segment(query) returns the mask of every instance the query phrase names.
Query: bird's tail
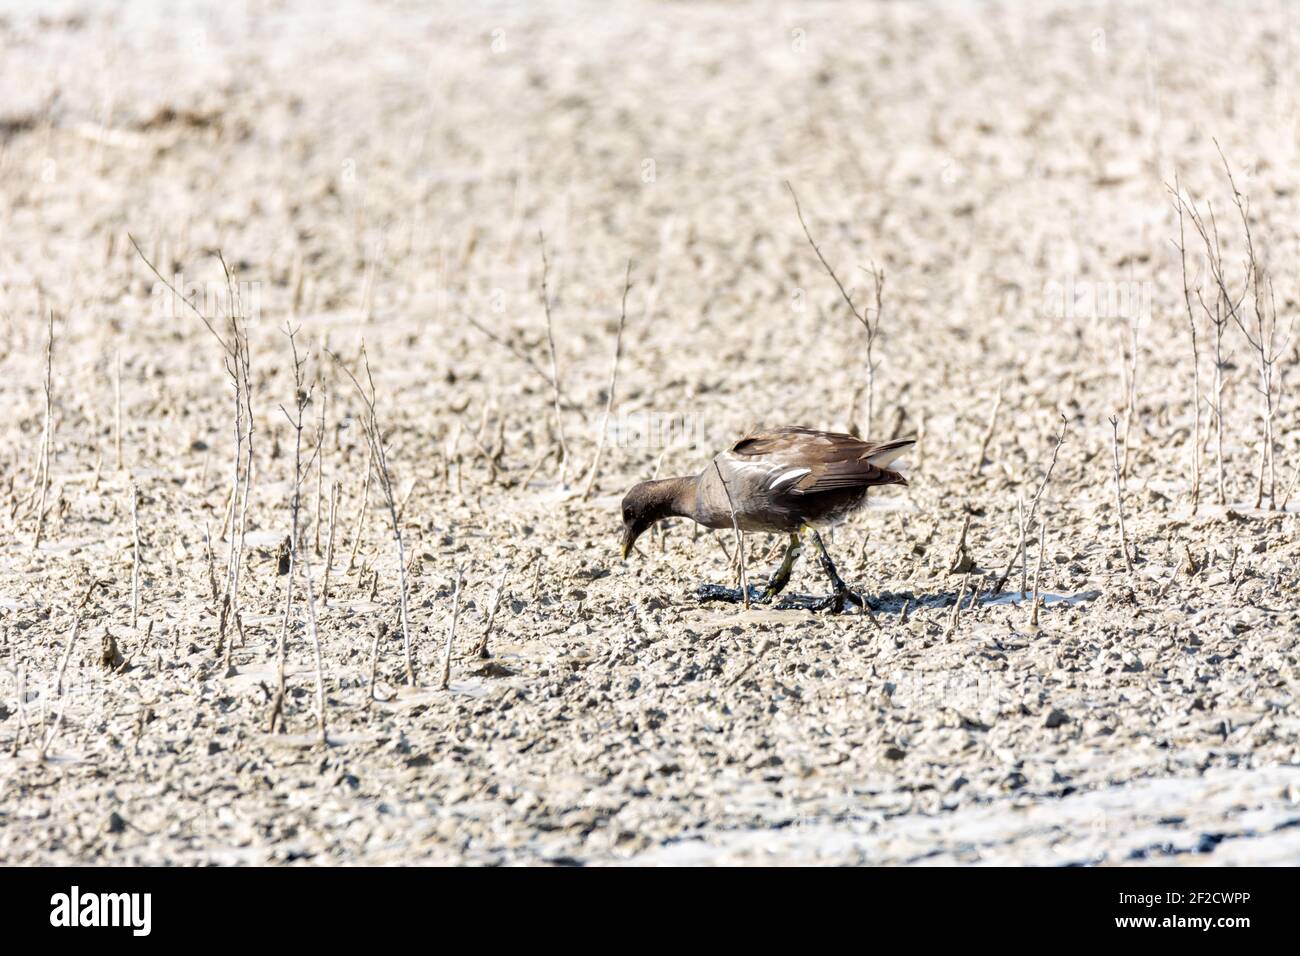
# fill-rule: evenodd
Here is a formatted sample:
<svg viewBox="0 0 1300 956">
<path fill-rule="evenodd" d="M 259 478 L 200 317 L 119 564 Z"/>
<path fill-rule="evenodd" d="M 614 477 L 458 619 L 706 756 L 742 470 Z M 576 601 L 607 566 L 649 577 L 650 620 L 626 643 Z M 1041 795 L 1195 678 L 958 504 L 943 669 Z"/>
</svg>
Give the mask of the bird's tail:
<svg viewBox="0 0 1300 956">
<path fill-rule="evenodd" d="M 882 468 L 888 468 L 890 464 L 915 443 L 916 438 L 906 438 L 874 444 L 871 449 L 861 457 L 872 465 Z"/>
</svg>

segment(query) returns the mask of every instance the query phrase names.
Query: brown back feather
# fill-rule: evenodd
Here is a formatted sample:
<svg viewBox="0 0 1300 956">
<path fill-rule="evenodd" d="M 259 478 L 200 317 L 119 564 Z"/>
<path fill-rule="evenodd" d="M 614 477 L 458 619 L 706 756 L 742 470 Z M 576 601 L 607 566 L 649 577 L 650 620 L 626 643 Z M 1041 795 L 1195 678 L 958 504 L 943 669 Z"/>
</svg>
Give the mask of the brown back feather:
<svg viewBox="0 0 1300 956">
<path fill-rule="evenodd" d="M 913 444 L 914 439 L 879 442 L 863 440 L 847 434 L 821 431 L 801 426 L 788 426 L 754 433 L 738 441 L 731 449 L 733 454 L 756 459 L 765 458 L 788 468 L 809 468 L 809 473 L 791 486 L 788 491 L 799 494 L 816 494 L 821 492 L 906 482 L 899 473 L 871 463 L 868 458 Z"/>
</svg>

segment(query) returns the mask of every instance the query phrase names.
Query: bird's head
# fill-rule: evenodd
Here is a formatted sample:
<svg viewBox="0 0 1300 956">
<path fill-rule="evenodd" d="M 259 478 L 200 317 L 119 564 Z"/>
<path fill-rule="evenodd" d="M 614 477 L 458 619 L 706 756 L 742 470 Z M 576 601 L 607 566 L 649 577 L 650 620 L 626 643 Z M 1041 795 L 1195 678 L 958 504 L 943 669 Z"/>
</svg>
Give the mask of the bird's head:
<svg viewBox="0 0 1300 956">
<path fill-rule="evenodd" d="M 623 535 L 621 552 L 624 560 L 629 556 L 636 541 L 642 533 L 657 521 L 678 514 L 676 503 L 679 479 L 663 479 L 639 483 L 629 490 L 622 500 Z"/>
</svg>

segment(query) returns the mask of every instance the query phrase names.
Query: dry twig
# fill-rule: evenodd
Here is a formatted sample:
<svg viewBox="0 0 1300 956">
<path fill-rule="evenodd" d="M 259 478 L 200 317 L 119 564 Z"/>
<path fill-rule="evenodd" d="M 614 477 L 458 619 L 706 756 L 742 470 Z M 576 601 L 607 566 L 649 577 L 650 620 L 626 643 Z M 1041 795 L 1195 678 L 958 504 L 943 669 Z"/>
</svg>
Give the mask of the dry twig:
<svg viewBox="0 0 1300 956">
<path fill-rule="evenodd" d="M 851 313 L 864 329 L 866 334 L 865 359 L 867 406 L 865 434 L 869 436 L 873 427 L 875 375 L 878 364 L 874 357 L 874 347 L 879 332 L 883 309 L 884 272 L 873 265 L 865 270 L 873 279 L 875 308 L 874 316 L 870 317 L 854 303 L 852 296 L 840 280 L 815 241 L 803 216 L 797 195 L 791 183 L 786 181 L 786 186 L 792 197 L 800 224 L 809 243 L 823 267 L 835 284 Z M 857 429 L 854 421 L 859 390 L 853 395 L 849 410 L 849 426 L 851 430 Z"/>
<path fill-rule="evenodd" d="M 42 539 L 46 514 L 46 505 L 50 483 L 50 469 L 51 451 L 54 438 L 53 383 L 52 369 L 55 338 L 53 313 L 51 309 L 48 313 L 48 337 L 46 351 L 44 390 L 45 405 L 43 434 L 35 472 L 36 476 L 33 487 L 34 495 L 38 490 L 36 510 L 36 525 L 32 546 L 33 551 L 39 548 Z"/>
<path fill-rule="evenodd" d="M 254 475 L 254 441 L 253 388 L 246 318 L 242 314 L 242 304 L 236 294 L 232 275 L 220 250 L 216 254 L 225 278 L 227 298 L 227 338 L 222 335 L 213 319 L 205 314 L 191 301 L 183 296 L 146 256 L 133 236 L 127 237 L 143 262 L 157 279 L 196 315 L 222 348 L 224 365 L 234 391 L 234 450 L 229 512 L 233 532 L 229 540 L 225 590 L 219 612 L 217 650 L 229 667 L 233 640 L 226 639 L 229 625 L 233 619 L 236 631 L 243 634 L 239 600 L 240 583 L 246 540 L 249 505 Z"/>
<path fill-rule="evenodd" d="M 369 447 L 371 464 L 375 470 L 390 517 L 398 558 L 399 604 L 405 656 L 407 684 L 414 686 L 416 682 L 409 621 L 407 575 L 405 546 L 391 474 L 388 466 L 387 451 L 377 414 L 375 386 L 364 344 L 361 349 L 362 368 L 366 377 L 365 387 L 354 373 L 333 353 L 329 353 L 352 382 L 365 407 L 362 423 Z"/>
<path fill-rule="evenodd" d="M 633 263 L 629 260 L 627 264 L 620 316 L 616 334 L 616 340 L 605 409 L 600 428 L 597 447 L 582 495 L 584 500 L 589 497 L 596 478 L 607 435 L 606 436 L 614 398 L 622 346 L 622 339 L 626 318 L 627 295 L 630 289 L 630 271 Z"/>
<path fill-rule="evenodd" d="M 1187 268 L 1187 255 L 1185 237 L 1184 209 L 1181 197 L 1181 183 L 1176 175 L 1173 192 L 1176 197 L 1175 207 L 1178 215 L 1179 237 L 1176 246 L 1179 251 L 1184 305 L 1189 330 L 1192 355 L 1192 390 L 1193 432 L 1191 445 L 1192 467 L 1191 509 L 1193 516 L 1197 514 L 1200 502 L 1201 464 L 1201 401 L 1199 347 L 1197 325 L 1191 299 L 1191 291 Z"/>
<path fill-rule="evenodd" d="M 1112 415 L 1109 420 L 1112 426 L 1113 438 L 1114 476 L 1117 506 L 1118 524 L 1121 541 L 1121 548 L 1131 587 L 1135 584 L 1135 573 L 1129 551 L 1124 515 L 1122 481 L 1119 450 L 1118 419 Z"/>
<path fill-rule="evenodd" d="M 451 659 L 454 639 L 459 617 L 460 607 L 460 596 L 464 578 L 463 566 L 458 565 L 456 569 L 453 599 L 453 611 L 447 633 L 440 684 L 440 689 L 446 691 L 449 687 L 450 681 Z"/>
<path fill-rule="evenodd" d="M 744 536 L 739 527 L 735 509 L 727 484 L 716 461 L 714 466 L 727 498 L 734 533 L 736 539 L 738 570 L 740 588 L 743 605 L 747 611 L 750 607 L 745 556 Z"/>
<path fill-rule="evenodd" d="M 552 387 L 556 430 L 561 456 L 558 483 L 563 486 L 569 459 L 569 453 L 565 437 L 562 413 L 562 399 L 557 354 L 554 337 L 550 298 L 548 289 L 549 263 L 546 253 L 544 234 L 539 230 L 538 235 L 542 261 L 541 297 L 546 319 L 546 328 L 551 370 L 550 378 Z"/>
<path fill-rule="evenodd" d="M 1003 398 L 1003 383 L 999 382 L 995 398 L 989 418 L 989 422 L 971 470 L 972 477 L 979 475 L 987 458 L 987 452 L 992 438 L 995 433 L 999 413 Z"/>
<path fill-rule="evenodd" d="M 1040 582 L 1043 564 L 1045 540 L 1045 523 L 1039 523 L 1039 545 L 1038 556 L 1033 581 L 1032 613 L 1030 621 L 1031 627 L 1038 627 L 1039 622 L 1040 594 Z"/>
<path fill-rule="evenodd" d="M 141 545 L 138 510 L 140 495 L 134 482 L 130 486 L 133 540 L 131 591 L 131 626 L 133 630 L 137 628 L 139 607 L 141 556 Z"/>
<path fill-rule="evenodd" d="M 1017 559 L 1021 556 L 1026 543 L 1025 538 L 1028 528 L 1032 527 L 1040 500 L 1047 486 L 1058 459 L 1060 448 L 1064 443 L 1068 425 L 1067 419 L 1062 414 L 1060 431 L 1057 436 L 1050 461 L 1043 478 L 1031 502 L 1028 514 L 1021 524 L 1018 543 L 1005 568 L 990 591 L 990 596 L 995 596 L 1002 591 Z"/>
<path fill-rule="evenodd" d="M 314 392 L 314 386 L 306 383 L 304 371 L 307 356 L 298 351 L 296 339 L 297 329 L 291 326 L 285 330 L 290 345 L 294 383 L 294 404 L 292 413 L 282 404 L 280 408 L 294 433 L 294 474 L 289 503 L 290 517 L 290 533 L 288 541 L 288 564 L 283 617 L 277 650 L 277 684 L 268 725 L 268 732 L 274 732 L 278 720 L 283 721 L 283 706 L 286 688 L 287 645 L 293 612 L 293 590 L 300 559 L 306 559 L 301 540 L 301 489 L 311 469 L 311 459 L 304 465 L 302 457 L 302 440 L 305 412 Z M 323 696 L 321 686 L 319 640 L 315 628 L 314 599 L 310 610 L 316 647 L 318 695 L 318 723 L 323 743 L 324 737 Z M 323 442 L 323 430 L 319 430 L 312 460 L 320 453 Z M 309 567 L 306 574 L 309 593 L 312 587 Z"/>
<path fill-rule="evenodd" d="M 487 617 L 483 634 L 476 649 L 477 657 L 486 658 L 490 657 L 489 642 L 495 620 L 504 592 L 504 585 L 511 567 L 507 566 L 502 569 L 497 582 L 492 603 Z"/>
</svg>

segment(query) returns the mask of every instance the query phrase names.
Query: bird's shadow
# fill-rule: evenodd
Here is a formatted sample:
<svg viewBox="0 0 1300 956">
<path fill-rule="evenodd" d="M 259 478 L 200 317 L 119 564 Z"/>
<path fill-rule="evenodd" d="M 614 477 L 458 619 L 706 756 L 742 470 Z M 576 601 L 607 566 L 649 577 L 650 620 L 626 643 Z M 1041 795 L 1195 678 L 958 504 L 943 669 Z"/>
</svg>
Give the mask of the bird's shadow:
<svg viewBox="0 0 1300 956">
<path fill-rule="evenodd" d="M 817 611 L 831 608 L 835 600 L 833 595 L 819 595 L 792 593 L 785 593 L 776 600 L 764 600 L 764 588 L 752 585 L 748 587 L 750 605 L 775 610 L 798 610 Z M 703 603 L 713 602 L 739 604 L 743 602 L 742 592 L 737 588 L 732 588 L 714 584 L 703 584 L 696 589 L 696 598 Z"/>
<path fill-rule="evenodd" d="M 867 609 L 874 613 L 901 615 L 905 607 L 909 611 L 951 608 L 959 601 L 963 601 L 963 609 L 993 605 L 1013 605 L 1032 600 L 1031 593 L 1022 594 L 1017 590 L 1006 590 L 992 594 L 964 589 L 920 594 L 910 591 L 897 592 L 883 591 L 871 596 L 862 595 Z M 775 601 L 762 602 L 763 587 L 749 585 L 749 604 L 773 610 L 795 610 L 818 611 L 832 608 L 834 596 L 798 593 L 784 593 Z M 742 603 L 741 590 L 714 584 L 703 584 L 696 589 L 696 598 L 702 602 Z M 1056 603 L 1078 604 L 1099 596 L 1099 591 L 1086 591 L 1072 594 L 1039 593 L 1044 605 Z M 845 610 L 855 610 L 850 604 Z"/>
</svg>

